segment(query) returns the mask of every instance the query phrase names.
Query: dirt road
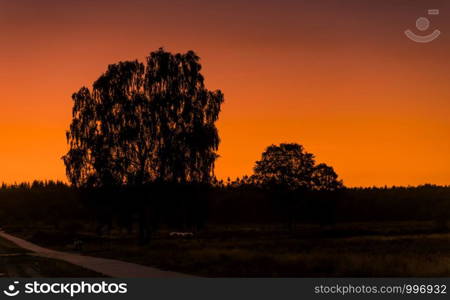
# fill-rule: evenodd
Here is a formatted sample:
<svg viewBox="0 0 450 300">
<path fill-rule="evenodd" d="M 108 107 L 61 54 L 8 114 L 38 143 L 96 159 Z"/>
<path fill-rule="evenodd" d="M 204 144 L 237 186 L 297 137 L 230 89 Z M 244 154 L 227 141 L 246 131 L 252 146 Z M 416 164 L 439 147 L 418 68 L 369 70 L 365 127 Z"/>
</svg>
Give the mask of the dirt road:
<svg viewBox="0 0 450 300">
<path fill-rule="evenodd" d="M 32 253 L 25 250 L 4 239 L 0 238 L 0 277 L 98 277 L 100 274 L 65 262 L 31 255 Z"/>
<path fill-rule="evenodd" d="M 155 268 L 127 262 L 111 259 L 100 258 L 71 253 L 52 250 L 34 244 L 6 233 L 0 230 L 0 240 L 3 240 L 6 255 L 2 257 L 11 262 L 15 260 L 20 263 L 17 267 L 24 265 L 24 270 L 22 273 L 26 274 L 30 273 L 32 277 L 36 276 L 47 277 L 49 272 L 57 271 L 55 266 L 45 273 L 41 271 L 45 268 L 47 263 L 51 265 L 57 264 L 65 266 L 72 266 L 65 271 L 78 269 L 80 273 L 75 277 L 87 277 L 88 275 L 81 274 L 82 269 L 95 274 L 103 274 L 104 277 L 127 278 L 168 278 L 191 277 L 190 275 L 162 270 Z M 39 264 L 40 259 L 45 263 L 38 268 L 34 268 L 29 264 Z M 55 275 L 52 277 L 65 277 L 57 273 L 50 273 Z M 16 274 L 13 272 L 5 272 L 5 274 Z M 32 275 L 33 271 L 37 271 L 36 275 Z M 67 275 L 66 276 L 71 277 L 74 275 Z M 31 262 L 26 263 L 29 259 Z"/>
</svg>

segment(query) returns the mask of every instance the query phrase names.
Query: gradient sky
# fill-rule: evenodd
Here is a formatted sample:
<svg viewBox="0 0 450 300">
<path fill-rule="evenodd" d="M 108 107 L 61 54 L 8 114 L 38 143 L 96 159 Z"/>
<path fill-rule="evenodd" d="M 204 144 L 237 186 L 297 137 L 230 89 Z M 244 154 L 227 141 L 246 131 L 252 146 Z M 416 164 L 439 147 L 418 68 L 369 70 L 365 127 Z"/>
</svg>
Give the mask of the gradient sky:
<svg viewBox="0 0 450 300">
<path fill-rule="evenodd" d="M 332 165 L 348 186 L 413 185 L 427 183 L 450 184 L 450 3 L 446 1 L 387 0 L 383 1 L 364 0 L 190 1 L 92 1 L 82 0 L 52 1 L 0 0 L 0 181 L 11 183 L 36 179 L 65 179 L 64 166 L 60 158 L 67 150 L 65 131 L 70 123 L 72 102 L 70 95 L 84 85 L 90 85 L 106 68 L 108 64 L 127 59 L 143 59 L 151 51 L 163 46 L 170 52 L 184 52 L 193 48 L 201 57 L 207 88 L 223 90 L 226 98 L 218 125 L 222 141 L 215 173 L 222 178 L 251 174 L 254 163 L 268 144 L 285 142 L 297 142 L 316 155 L 317 160 Z M 431 28 L 422 35 L 439 28 L 443 35 L 430 44 L 417 44 L 407 39 L 402 32 L 409 28 L 420 34 L 415 27 L 416 18 L 427 15 L 428 8 L 440 8 L 440 16 L 430 16 Z"/>
</svg>

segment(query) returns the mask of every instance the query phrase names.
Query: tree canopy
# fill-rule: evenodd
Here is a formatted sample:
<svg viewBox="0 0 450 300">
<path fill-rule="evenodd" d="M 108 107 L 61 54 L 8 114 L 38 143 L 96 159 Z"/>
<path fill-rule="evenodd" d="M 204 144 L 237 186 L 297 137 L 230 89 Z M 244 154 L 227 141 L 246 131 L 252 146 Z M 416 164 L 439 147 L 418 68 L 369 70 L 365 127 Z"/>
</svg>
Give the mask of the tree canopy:
<svg viewBox="0 0 450 300">
<path fill-rule="evenodd" d="M 63 157 L 67 175 L 71 183 L 77 186 L 139 185 L 156 181 L 185 183 L 190 182 L 209 182 L 212 177 L 219 143 L 219 137 L 215 122 L 217 121 L 224 98 L 221 91 L 209 91 L 205 87 L 198 56 L 192 51 L 182 54 L 175 54 L 159 49 L 148 56 L 145 64 L 138 61 L 127 61 L 109 65 L 107 71 L 94 82 L 92 88 L 83 87 L 71 97 L 74 102 L 72 115 L 73 119 L 67 134 L 67 140 L 71 150 Z"/>
<path fill-rule="evenodd" d="M 301 189 L 308 190 L 323 190 L 332 191 L 343 187 L 343 183 L 339 179 L 333 168 L 324 164 L 316 165 L 315 158 L 313 154 L 306 152 L 303 146 L 295 143 L 286 144 L 270 145 L 262 154 L 261 160 L 257 161 L 254 170 L 254 179 L 260 184 L 266 186 L 276 187 L 289 190 L 297 190 Z"/>
</svg>

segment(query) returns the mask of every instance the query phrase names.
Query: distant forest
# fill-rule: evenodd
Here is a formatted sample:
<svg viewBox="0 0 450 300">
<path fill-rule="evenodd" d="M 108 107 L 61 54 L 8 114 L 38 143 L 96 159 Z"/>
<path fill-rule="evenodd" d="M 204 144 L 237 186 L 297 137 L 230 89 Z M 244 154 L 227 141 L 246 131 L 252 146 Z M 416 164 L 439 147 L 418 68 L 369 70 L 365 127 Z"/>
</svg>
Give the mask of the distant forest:
<svg viewBox="0 0 450 300">
<path fill-rule="evenodd" d="M 105 229 L 118 228 L 132 231 L 133 225 L 139 223 L 140 209 L 148 209 L 148 226 L 154 230 L 165 227 L 177 230 L 197 230 L 212 224 L 286 224 L 286 230 L 295 230 L 295 224 L 315 224 L 327 226 L 342 222 L 424 221 L 433 221 L 437 230 L 446 230 L 446 223 L 450 218 L 450 187 L 427 185 L 416 187 L 370 188 L 344 188 L 337 193 L 320 191 L 292 192 L 287 196 L 284 192 L 267 190 L 257 186 L 235 182 L 228 185 L 215 186 L 154 184 L 138 189 L 81 189 L 59 182 L 50 182 L 13 185 L 3 185 L 0 189 L 0 226 L 43 226 L 69 230 L 82 230 L 87 226 Z"/>
</svg>

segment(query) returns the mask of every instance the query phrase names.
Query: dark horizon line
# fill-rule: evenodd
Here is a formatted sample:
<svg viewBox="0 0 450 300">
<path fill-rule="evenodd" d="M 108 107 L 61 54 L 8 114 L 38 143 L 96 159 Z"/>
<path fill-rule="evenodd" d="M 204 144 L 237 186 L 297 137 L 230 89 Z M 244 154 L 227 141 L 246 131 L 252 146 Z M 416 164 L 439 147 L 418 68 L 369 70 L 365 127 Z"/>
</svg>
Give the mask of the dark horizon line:
<svg viewBox="0 0 450 300">
<path fill-rule="evenodd" d="M 402 188 L 409 189 L 414 188 L 429 187 L 446 188 L 450 188 L 450 184 L 445 185 L 429 183 L 422 183 L 424 184 L 412 185 L 383 185 L 361 186 L 345 186 L 344 189 L 389 189 Z M 37 179 L 32 181 L 24 181 L 11 183 L 3 182 L 3 180 L 0 184 L 0 188 L 5 186 L 10 187 L 24 185 L 31 185 L 36 182 L 41 183 L 49 183 L 51 182 L 59 184 L 63 184 L 70 187 L 72 185 L 68 181 L 48 179 L 40 180 Z M 228 186 L 226 179 L 222 179 L 224 186 Z M 235 181 L 231 180 L 230 182 L 231 184 Z M 235 180 L 238 178 L 234 179 Z"/>
</svg>

